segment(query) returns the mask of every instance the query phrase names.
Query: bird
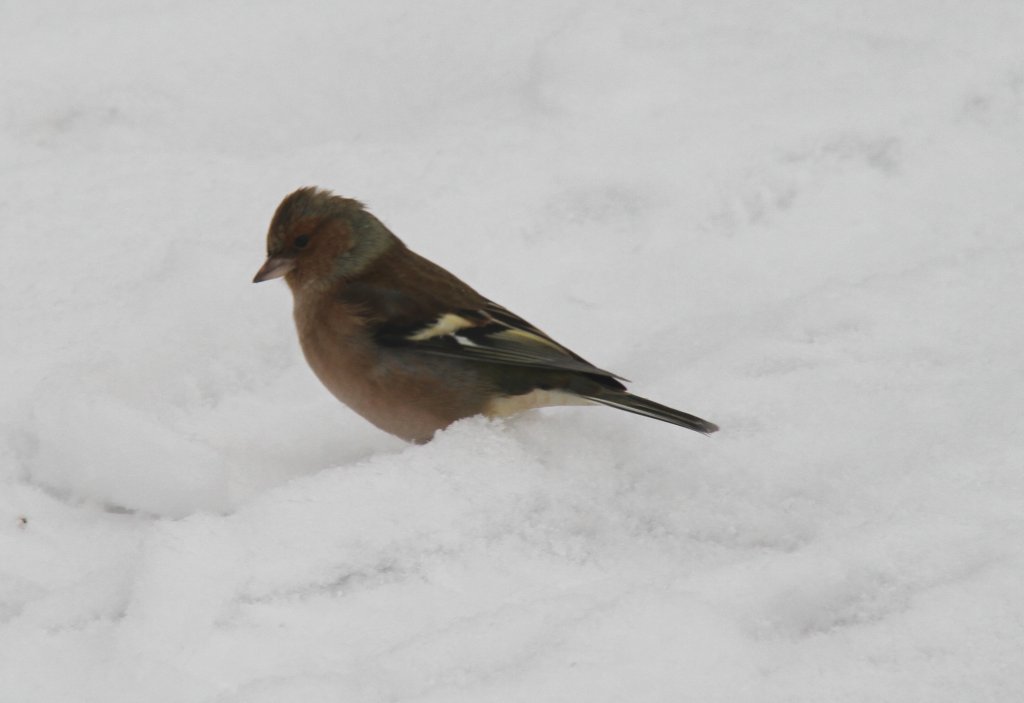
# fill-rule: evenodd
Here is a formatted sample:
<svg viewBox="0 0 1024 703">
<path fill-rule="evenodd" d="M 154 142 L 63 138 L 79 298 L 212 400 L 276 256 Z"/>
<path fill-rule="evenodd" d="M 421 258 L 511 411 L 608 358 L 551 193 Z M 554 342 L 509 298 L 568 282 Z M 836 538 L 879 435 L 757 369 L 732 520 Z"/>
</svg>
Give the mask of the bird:
<svg viewBox="0 0 1024 703">
<path fill-rule="evenodd" d="M 488 299 L 445 269 L 414 252 L 359 201 L 318 187 L 303 187 L 284 197 L 271 219 L 266 242 L 267 258 L 252 281 L 256 283 L 283 277 L 292 292 L 294 320 L 304 358 L 324 386 L 338 399 L 380 429 L 414 443 L 423 443 L 454 422 L 470 416 L 506 417 L 535 407 L 601 404 L 672 424 L 708 435 L 720 429 L 714 423 L 628 392 L 622 377 L 591 364 L 519 316 Z"/>
</svg>

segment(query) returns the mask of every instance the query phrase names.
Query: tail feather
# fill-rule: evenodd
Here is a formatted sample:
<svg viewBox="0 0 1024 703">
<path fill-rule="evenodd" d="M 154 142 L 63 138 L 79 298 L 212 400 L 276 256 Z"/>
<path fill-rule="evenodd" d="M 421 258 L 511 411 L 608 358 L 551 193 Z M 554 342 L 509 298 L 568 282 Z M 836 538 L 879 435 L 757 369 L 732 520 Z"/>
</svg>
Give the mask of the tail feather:
<svg viewBox="0 0 1024 703">
<path fill-rule="evenodd" d="M 719 430 L 718 426 L 713 423 L 693 415 L 626 392 L 620 392 L 602 389 L 599 393 L 590 393 L 585 395 L 588 399 L 598 403 L 687 428 L 691 430 L 705 434 L 710 434 Z"/>
</svg>

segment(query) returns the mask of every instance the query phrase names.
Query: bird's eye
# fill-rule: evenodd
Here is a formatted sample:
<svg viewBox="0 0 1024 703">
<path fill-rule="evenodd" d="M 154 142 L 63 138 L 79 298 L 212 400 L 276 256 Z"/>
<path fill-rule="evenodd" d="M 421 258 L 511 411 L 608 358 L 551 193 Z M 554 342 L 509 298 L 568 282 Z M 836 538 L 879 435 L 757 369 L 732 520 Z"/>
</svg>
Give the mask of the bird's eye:
<svg viewBox="0 0 1024 703">
<path fill-rule="evenodd" d="M 293 243 L 294 247 L 298 249 L 302 249 L 306 247 L 309 243 L 310 239 L 309 235 L 301 235 L 295 239 Z"/>
</svg>

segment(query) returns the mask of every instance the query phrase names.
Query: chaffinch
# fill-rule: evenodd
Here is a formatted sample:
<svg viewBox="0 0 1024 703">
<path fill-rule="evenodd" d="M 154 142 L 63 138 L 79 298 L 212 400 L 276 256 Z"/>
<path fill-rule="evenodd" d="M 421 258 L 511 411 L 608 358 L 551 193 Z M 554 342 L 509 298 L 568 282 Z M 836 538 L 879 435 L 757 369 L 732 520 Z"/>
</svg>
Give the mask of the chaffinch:
<svg viewBox="0 0 1024 703">
<path fill-rule="evenodd" d="M 553 405 L 602 404 L 709 434 L 719 429 L 714 423 L 627 392 L 621 377 L 590 364 L 517 315 L 487 299 L 446 270 L 414 253 L 358 201 L 309 186 L 287 196 L 275 211 L 267 237 L 268 257 L 253 282 L 284 277 L 294 296 L 294 316 L 301 346 L 310 367 L 331 393 L 376 426 L 409 441 L 424 442 L 456 420 L 474 415 L 505 416 L 527 409 Z"/>
</svg>

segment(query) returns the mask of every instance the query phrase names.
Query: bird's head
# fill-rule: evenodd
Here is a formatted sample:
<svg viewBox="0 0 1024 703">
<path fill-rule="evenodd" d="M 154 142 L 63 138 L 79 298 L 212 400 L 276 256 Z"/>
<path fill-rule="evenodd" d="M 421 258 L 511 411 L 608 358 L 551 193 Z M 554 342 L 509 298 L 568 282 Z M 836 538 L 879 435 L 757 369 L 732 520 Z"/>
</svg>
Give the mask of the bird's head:
<svg viewBox="0 0 1024 703">
<path fill-rule="evenodd" d="M 267 236 L 267 258 L 253 280 L 259 282 L 283 276 L 293 290 L 307 287 L 326 288 L 343 279 L 357 275 L 388 250 L 399 243 L 398 239 L 357 200 L 342 197 L 322 189 L 307 187 L 291 193 L 279 205 L 272 219 Z"/>
</svg>

